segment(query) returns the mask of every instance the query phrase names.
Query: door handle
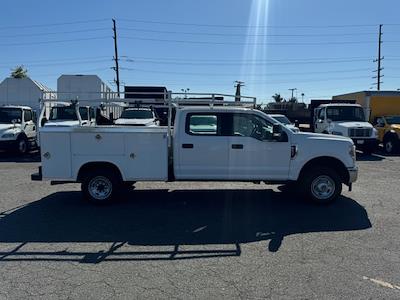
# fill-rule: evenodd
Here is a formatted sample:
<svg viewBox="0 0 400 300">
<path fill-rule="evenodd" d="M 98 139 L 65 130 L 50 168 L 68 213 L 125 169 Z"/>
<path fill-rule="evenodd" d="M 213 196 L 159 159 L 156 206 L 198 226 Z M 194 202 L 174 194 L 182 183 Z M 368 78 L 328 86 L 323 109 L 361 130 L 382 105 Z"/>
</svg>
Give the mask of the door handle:
<svg viewBox="0 0 400 300">
<path fill-rule="evenodd" d="M 232 149 L 243 149 L 243 144 L 232 144 L 231 148 L 232 146 Z"/>
<path fill-rule="evenodd" d="M 182 148 L 186 149 L 190 149 L 194 148 L 194 145 L 192 144 L 182 144 Z"/>
</svg>

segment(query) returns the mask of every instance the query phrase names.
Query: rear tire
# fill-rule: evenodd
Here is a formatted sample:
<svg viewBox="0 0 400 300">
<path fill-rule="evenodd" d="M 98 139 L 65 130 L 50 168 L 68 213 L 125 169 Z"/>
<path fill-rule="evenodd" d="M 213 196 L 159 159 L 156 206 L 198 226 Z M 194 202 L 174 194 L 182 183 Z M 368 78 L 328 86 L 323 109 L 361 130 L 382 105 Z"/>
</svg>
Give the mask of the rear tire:
<svg viewBox="0 0 400 300">
<path fill-rule="evenodd" d="M 398 140 L 393 137 L 389 137 L 384 140 L 383 144 L 385 152 L 385 153 L 389 154 L 393 154 L 398 152 L 399 151 L 399 147 L 400 143 Z"/>
<path fill-rule="evenodd" d="M 81 185 L 81 189 L 84 197 L 89 202 L 100 205 L 109 203 L 113 201 L 118 193 L 121 186 L 121 180 L 115 172 L 111 170 L 94 170 L 88 172 L 83 176 L 83 180 Z"/>
<path fill-rule="evenodd" d="M 342 189 L 342 181 L 338 173 L 333 169 L 329 167 L 325 167 L 313 167 L 304 172 L 299 182 L 299 187 L 305 199 L 317 204 L 322 204 L 326 205 L 334 202 L 340 196 Z"/>
</svg>

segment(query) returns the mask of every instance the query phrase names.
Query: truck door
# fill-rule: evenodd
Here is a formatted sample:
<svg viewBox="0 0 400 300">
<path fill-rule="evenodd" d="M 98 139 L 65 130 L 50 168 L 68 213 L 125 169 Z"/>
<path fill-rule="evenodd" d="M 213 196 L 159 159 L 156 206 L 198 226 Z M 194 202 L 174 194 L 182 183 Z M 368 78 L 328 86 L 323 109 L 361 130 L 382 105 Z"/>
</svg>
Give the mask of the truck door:
<svg viewBox="0 0 400 300">
<path fill-rule="evenodd" d="M 187 113 L 185 121 L 185 130 L 181 134 L 178 140 L 174 143 L 175 151 L 175 177 L 178 179 L 200 179 L 204 180 L 211 179 L 227 179 L 228 154 L 228 136 L 221 136 L 221 114 L 210 112 L 197 112 L 195 113 Z"/>
<path fill-rule="evenodd" d="M 315 110 L 314 119 L 315 117 L 314 124 L 314 132 L 319 133 L 323 132 L 326 128 L 326 124 L 325 119 L 326 121 L 325 112 L 325 108 L 316 108 Z"/>
<path fill-rule="evenodd" d="M 23 112 L 23 117 L 24 121 L 23 124 L 23 129 L 25 133 L 25 134 L 29 139 L 31 138 L 35 138 L 36 136 L 36 125 L 34 121 L 33 120 L 33 114 L 31 110 L 28 110 L 24 109 Z"/>
<path fill-rule="evenodd" d="M 287 139 L 280 141 L 273 140 L 273 124 L 260 116 L 248 113 L 228 113 L 226 119 L 230 119 L 229 146 L 229 152 L 228 173 L 229 179 L 236 180 L 286 180 L 288 176 L 291 158 L 291 144 L 289 143 L 287 134 L 285 133 Z"/>
</svg>

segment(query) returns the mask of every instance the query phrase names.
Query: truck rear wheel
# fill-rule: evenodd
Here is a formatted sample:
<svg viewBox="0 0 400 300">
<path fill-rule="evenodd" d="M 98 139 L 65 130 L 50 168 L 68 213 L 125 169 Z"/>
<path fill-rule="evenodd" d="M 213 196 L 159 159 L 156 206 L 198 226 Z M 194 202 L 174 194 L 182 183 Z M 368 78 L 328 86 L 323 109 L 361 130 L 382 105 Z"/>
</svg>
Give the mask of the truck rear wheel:
<svg viewBox="0 0 400 300">
<path fill-rule="evenodd" d="M 342 181 L 338 173 L 334 169 L 327 167 L 313 167 L 308 170 L 302 174 L 299 184 L 303 195 L 306 199 L 318 204 L 329 204 L 335 201 L 340 196 L 342 189 Z"/>
<path fill-rule="evenodd" d="M 389 137 L 385 139 L 383 143 L 384 149 L 387 154 L 393 154 L 398 152 L 400 147 L 399 148 L 400 143 L 398 140 L 393 137 Z"/>
<path fill-rule="evenodd" d="M 81 185 L 81 189 L 85 199 L 95 204 L 105 204 L 111 202 L 115 197 L 121 185 L 121 181 L 115 172 L 113 172 L 110 170 L 98 170 L 96 171 L 90 171 L 85 174 Z"/>
</svg>

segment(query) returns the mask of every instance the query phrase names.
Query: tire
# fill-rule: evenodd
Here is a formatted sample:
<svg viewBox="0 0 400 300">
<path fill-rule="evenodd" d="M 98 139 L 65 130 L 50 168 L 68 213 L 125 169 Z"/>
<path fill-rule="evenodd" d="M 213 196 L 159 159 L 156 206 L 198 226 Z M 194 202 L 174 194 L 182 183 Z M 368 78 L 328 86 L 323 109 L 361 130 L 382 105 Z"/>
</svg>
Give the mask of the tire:
<svg viewBox="0 0 400 300">
<path fill-rule="evenodd" d="M 110 203 L 114 200 L 121 186 L 121 180 L 119 176 L 112 170 L 106 169 L 108 170 L 95 170 L 87 172 L 83 177 L 81 188 L 84 198 L 88 201 L 92 203 L 101 205 Z"/>
<path fill-rule="evenodd" d="M 400 144 L 398 140 L 393 137 L 390 137 L 390 136 L 384 140 L 383 144 L 385 152 L 385 153 L 389 154 L 393 154 L 398 152 L 399 150 L 399 146 Z"/>
<path fill-rule="evenodd" d="M 307 170 L 302 175 L 302 177 L 299 181 L 299 187 L 302 193 L 303 197 L 307 200 L 311 200 L 313 203 L 326 205 L 334 202 L 340 196 L 342 189 L 342 181 L 339 175 L 333 168 L 320 166 L 322 167 L 313 167 Z"/>
<path fill-rule="evenodd" d="M 27 138 L 24 136 L 17 138 L 16 149 L 18 154 L 21 155 L 26 155 L 29 150 L 29 144 Z"/>
</svg>

